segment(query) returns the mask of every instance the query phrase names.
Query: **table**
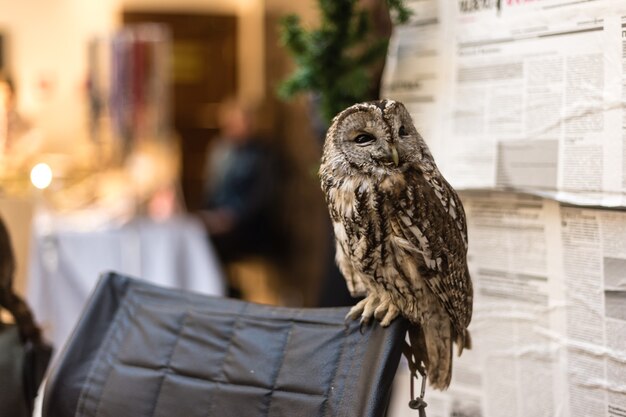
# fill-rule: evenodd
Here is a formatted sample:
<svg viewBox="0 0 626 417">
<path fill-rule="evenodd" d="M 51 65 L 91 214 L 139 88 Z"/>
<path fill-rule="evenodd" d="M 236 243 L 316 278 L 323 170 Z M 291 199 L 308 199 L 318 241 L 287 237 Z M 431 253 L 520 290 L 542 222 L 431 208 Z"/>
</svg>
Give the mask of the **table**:
<svg viewBox="0 0 626 417">
<path fill-rule="evenodd" d="M 106 271 L 115 271 L 145 279 L 154 284 L 194 291 L 211 295 L 224 295 L 225 282 L 219 263 L 202 226 L 197 220 L 182 216 L 159 222 L 143 218 L 133 220 L 123 226 L 106 228 L 94 231 L 78 231 L 65 228 L 50 230 L 39 225 L 36 219 L 33 223 L 29 275 L 27 286 L 27 299 L 48 340 L 54 345 L 56 357 L 69 336 L 101 274 Z"/>
</svg>

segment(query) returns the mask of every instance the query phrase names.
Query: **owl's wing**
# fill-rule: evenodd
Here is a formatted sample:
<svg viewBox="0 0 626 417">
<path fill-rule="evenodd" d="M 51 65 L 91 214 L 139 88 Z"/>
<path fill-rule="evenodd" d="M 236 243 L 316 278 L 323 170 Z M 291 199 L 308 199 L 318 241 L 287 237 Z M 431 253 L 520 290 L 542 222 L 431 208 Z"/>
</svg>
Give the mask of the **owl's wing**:
<svg viewBox="0 0 626 417">
<path fill-rule="evenodd" d="M 346 239 L 346 233 L 343 224 L 340 222 L 334 222 L 333 226 L 334 228 L 336 239 L 336 253 L 335 255 L 337 264 L 346 282 L 350 294 L 354 297 L 361 297 L 367 295 L 367 289 L 362 279 L 354 269 L 348 255 L 348 243 Z"/>
<path fill-rule="evenodd" d="M 390 221 L 396 235 L 409 242 L 414 249 L 408 252 L 414 267 L 440 301 L 450 316 L 458 331 L 463 331 L 470 322 L 472 313 L 472 285 L 467 266 L 467 229 L 464 210 L 455 192 L 447 182 L 439 175 L 435 177 L 418 172 L 408 173 L 406 197 L 395 204 L 393 217 Z M 410 274 L 405 274 L 407 280 L 411 282 Z"/>
<path fill-rule="evenodd" d="M 468 243 L 466 217 L 462 204 L 458 195 L 451 186 L 439 172 L 437 169 L 427 174 L 423 175 L 423 179 L 432 187 L 434 193 L 444 210 L 450 217 L 455 224 L 461 235 L 461 237 L 466 247 Z"/>
</svg>

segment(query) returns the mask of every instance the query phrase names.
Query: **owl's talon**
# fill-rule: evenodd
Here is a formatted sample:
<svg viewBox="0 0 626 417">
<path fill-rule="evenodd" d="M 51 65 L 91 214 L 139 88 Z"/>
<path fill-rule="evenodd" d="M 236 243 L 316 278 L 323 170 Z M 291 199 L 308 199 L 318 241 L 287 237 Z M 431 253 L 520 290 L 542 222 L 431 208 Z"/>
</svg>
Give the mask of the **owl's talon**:
<svg viewBox="0 0 626 417">
<path fill-rule="evenodd" d="M 363 311 L 361 315 L 361 323 L 369 323 L 371 319 L 374 315 L 375 310 L 378 305 L 379 301 L 378 297 L 373 295 L 368 295 L 364 300 L 364 306 Z"/>
<path fill-rule="evenodd" d="M 356 305 L 352 307 L 346 316 L 346 320 L 356 320 L 364 311 L 365 305 L 367 301 L 367 297 L 356 304 Z"/>
<path fill-rule="evenodd" d="M 391 298 L 386 294 L 382 296 L 380 303 L 374 312 L 374 317 L 379 320 L 382 327 L 386 327 L 390 325 L 393 320 L 397 317 L 399 313 L 399 309 L 391 302 Z"/>
<path fill-rule="evenodd" d="M 381 320 L 385 317 L 390 306 L 390 303 L 388 298 L 387 298 L 378 305 L 374 312 L 374 316 L 377 320 Z"/>
<path fill-rule="evenodd" d="M 393 320 L 399 315 L 399 310 L 394 304 L 390 303 L 389 302 L 388 308 L 385 313 L 384 316 L 380 322 L 381 327 L 386 327 L 390 325 Z"/>
<path fill-rule="evenodd" d="M 364 334 L 364 329 L 363 331 L 364 326 L 365 326 L 369 325 L 369 321 L 360 320 L 359 332 L 362 334 Z"/>
</svg>

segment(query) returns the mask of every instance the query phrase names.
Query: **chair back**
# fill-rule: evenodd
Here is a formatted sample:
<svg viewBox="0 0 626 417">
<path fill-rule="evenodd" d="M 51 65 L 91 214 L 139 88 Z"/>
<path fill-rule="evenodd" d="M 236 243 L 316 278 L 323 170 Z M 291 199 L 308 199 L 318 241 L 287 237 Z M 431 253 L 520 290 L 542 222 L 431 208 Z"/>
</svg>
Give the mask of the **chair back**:
<svg viewBox="0 0 626 417">
<path fill-rule="evenodd" d="M 348 308 L 302 309 L 274 307 L 162 288 L 110 272 L 101 279 L 47 383 L 43 407 L 43 417 L 114 417 L 162 417 L 175 415 L 189 417 L 319 416 L 372 417 L 384 416 L 389 400 L 391 386 L 400 358 L 407 323 L 398 319 L 386 330 L 375 324 L 360 328 L 359 323 L 344 320 Z"/>
</svg>

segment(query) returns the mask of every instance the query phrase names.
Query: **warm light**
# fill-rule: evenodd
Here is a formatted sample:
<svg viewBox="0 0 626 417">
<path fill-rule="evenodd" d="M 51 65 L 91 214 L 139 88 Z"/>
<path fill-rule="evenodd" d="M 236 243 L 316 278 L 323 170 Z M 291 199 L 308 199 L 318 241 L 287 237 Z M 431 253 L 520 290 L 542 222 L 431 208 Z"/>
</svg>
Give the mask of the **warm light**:
<svg viewBox="0 0 626 417">
<path fill-rule="evenodd" d="M 43 189 L 47 188 L 50 184 L 52 180 L 52 173 L 51 169 L 47 164 L 43 163 L 39 163 L 32 168 L 30 176 L 31 181 L 34 186 L 39 189 Z"/>
</svg>

